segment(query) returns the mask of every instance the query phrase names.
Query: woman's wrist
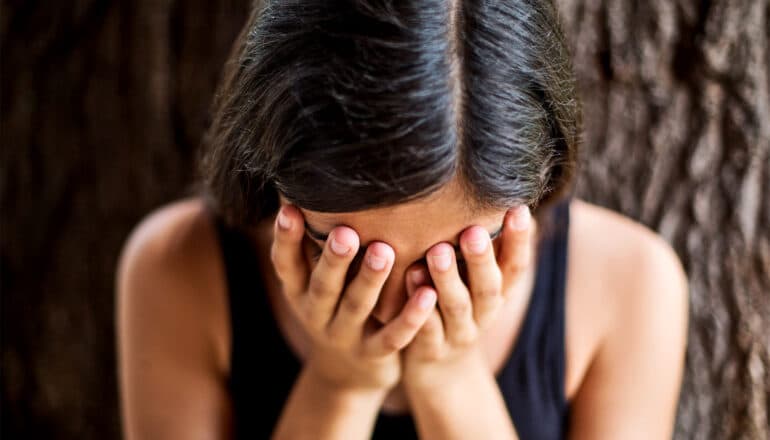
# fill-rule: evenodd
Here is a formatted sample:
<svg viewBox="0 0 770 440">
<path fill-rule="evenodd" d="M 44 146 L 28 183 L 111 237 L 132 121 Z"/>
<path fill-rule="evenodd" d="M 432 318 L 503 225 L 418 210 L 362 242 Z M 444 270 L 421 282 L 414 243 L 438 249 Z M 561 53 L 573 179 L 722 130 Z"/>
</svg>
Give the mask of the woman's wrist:
<svg viewBox="0 0 770 440">
<path fill-rule="evenodd" d="M 335 379 L 334 377 L 324 373 L 322 368 L 315 362 L 309 359 L 303 368 L 303 373 L 309 382 L 319 389 L 328 393 L 358 400 L 366 400 L 383 401 L 390 388 L 380 386 L 364 384 L 359 384 L 352 380 Z"/>
<path fill-rule="evenodd" d="M 450 362 L 445 362 L 432 364 L 428 363 L 407 367 L 403 373 L 402 382 L 407 393 L 411 391 L 418 392 L 429 392 L 435 389 L 445 389 L 448 384 L 457 384 L 479 375 L 491 375 L 489 368 L 480 351 L 474 350 Z"/>
<path fill-rule="evenodd" d="M 341 438 L 359 439 L 370 438 L 376 418 L 385 396 L 385 391 L 377 389 L 342 387 L 330 381 L 322 375 L 317 374 L 313 366 L 306 363 L 301 372 L 284 407 L 272 438 L 281 439 L 311 438 L 316 439 L 336 439 Z"/>
<path fill-rule="evenodd" d="M 484 363 L 469 359 L 462 369 L 455 371 L 440 371 L 438 375 L 429 381 L 413 382 L 409 385 L 405 385 L 405 392 L 414 416 L 420 439 L 475 438 L 518 439 L 503 397 L 493 373 Z"/>
</svg>

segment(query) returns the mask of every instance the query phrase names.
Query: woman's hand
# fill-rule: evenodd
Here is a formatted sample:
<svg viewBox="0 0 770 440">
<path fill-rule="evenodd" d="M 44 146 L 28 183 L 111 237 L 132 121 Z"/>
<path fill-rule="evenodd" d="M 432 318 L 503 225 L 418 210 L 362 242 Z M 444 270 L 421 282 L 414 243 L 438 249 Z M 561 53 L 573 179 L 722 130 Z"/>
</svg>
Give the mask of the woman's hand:
<svg viewBox="0 0 770 440">
<path fill-rule="evenodd" d="M 516 290 L 517 285 L 528 267 L 532 251 L 531 241 L 534 236 L 534 227 L 528 207 L 522 206 L 506 213 L 505 225 L 502 242 L 497 257 L 487 231 L 477 225 L 467 228 L 459 238 L 469 281 L 469 287 L 462 281 L 453 247 L 447 243 L 439 243 L 427 251 L 428 268 L 417 266 L 409 270 L 406 279 L 406 289 L 410 297 L 419 296 L 429 292 L 438 292 L 438 310 L 434 310 L 425 324 L 404 352 L 404 383 L 406 387 L 428 388 L 441 385 L 445 380 L 458 377 L 469 368 L 485 367 L 479 343 L 481 334 L 493 323 L 502 306 Z"/>
<path fill-rule="evenodd" d="M 383 242 L 372 243 L 367 247 L 363 264 L 349 285 L 345 287 L 348 269 L 359 247 L 359 240 L 355 230 L 341 225 L 332 230 L 317 264 L 311 271 L 302 249 L 304 226 L 302 213 L 294 206 L 284 205 L 278 213 L 274 227 L 274 239 L 271 249 L 271 259 L 283 288 L 283 292 L 294 311 L 313 340 L 313 348 L 306 365 L 316 376 L 332 386 L 349 389 L 389 389 L 400 380 L 401 369 L 398 351 L 408 345 L 435 308 L 435 292 L 428 291 L 411 297 L 398 316 L 376 332 L 367 324 L 369 316 L 376 303 L 394 260 L 394 250 Z"/>
</svg>

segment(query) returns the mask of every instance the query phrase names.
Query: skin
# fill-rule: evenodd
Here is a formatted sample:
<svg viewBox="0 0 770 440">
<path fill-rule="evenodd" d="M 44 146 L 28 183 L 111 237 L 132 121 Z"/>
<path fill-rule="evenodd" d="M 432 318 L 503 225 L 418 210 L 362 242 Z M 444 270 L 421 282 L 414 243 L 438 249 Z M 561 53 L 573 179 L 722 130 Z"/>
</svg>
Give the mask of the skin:
<svg viewBox="0 0 770 440">
<path fill-rule="evenodd" d="M 466 284 L 451 265 L 449 272 L 434 270 L 430 256 L 447 248 L 447 243 L 458 244 L 471 266 L 477 263 L 465 253 L 464 240 L 496 230 L 511 212 L 489 212 L 465 219 L 466 208 L 450 190 L 430 199 L 385 210 L 340 214 L 328 214 L 298 210 L 293 213 L 321 232 L 345 231 L 341 235 L 389 254 L 387 272 L 379 272 L 373 285 L 382 284 L 375 302 L 369 294 L 367 303 L 372 309 L 363 330 L 345 344 L 327 336 L 327 345 L 318 345 L 319 329 L 329 329 L 311 308 L 295 307 L 300 296 L 309 297 L 307 289 L 285 288 L 278 275 L 307 264 L 308 282 L 324 258 L 315 263 L 312 257 L 318 244 L 300 232 L 303 223 L 296 222 L 294 264 L 278 267 L 274 243 L 280 242 L 274 217 L 251 231 L 275 314 L 287 342 L 306 364 L 285 407 L 275 437 L 300 438 L 313 432 L 313 438 L 365 438 L 379 409 L 411 410 L 423 438 L 516 437 L 493 378 L 513 346 L 531 292 L 534 252 L 526 252 L 522 234 L 505 233 L 489 247 L 497 257 L 493 265 L 488 253 L 479 255 L 477 269 L 469 270 Z M 570 245 L 566 303 L 566 362 L 565 392 L 572 404 L 570 438 L 670 438 L 683 365 L 687 318 L 687 280 L 673 251 L 652 232 L 615 213 L 575 200 L 571 208 Z M 224 274 L 215 233 L 199 201 L 191 200 L 166 208 L 144 220 L 126 243 L 118 269 L 118 333 L 122 406 L 126 438 L 228 438 L 232 413 L 224 384 L 229 368 L 229 327 Z M 401 336 L 382 346 L 398 350 L 398 355 L 367 350 L 357 350 L 401 321 Z M 357 375 L 342 375 L 331 360 L 347 360 L 346 370 L 372 362 L 372 353 L 387 361 L 381 369 L 360 368 Z M 480 287 L 472 274 L 501 272 L 500 290 Z M 427 261 L 428 282 L 411 285 L 406 275 Z M 432 290 L 438 306 L 425 313 L 418 311 L 417 298 Z M 518 274 L 506 272 L 505 243 L 527 264 L 512 263 Z M 483 314 L 475 299 L 483 290 L 495 299 Z M 350 281 L 337 275 L 335 283 L 345 285 Z M 474 431 L 487 425 L 494 433 Z M 327 303 L 328 324 L 334 322 Z"/>
<path fill-rule="evenodd" d="M 481 334 L 493 324 L 497 314 L 514 293 L 530 258 L 533 237 L 529 209 L 523 206 L 507 211 L 491 211 L 480 214 L 485 222 L 501 227 L 470 225 L 456 187 L 448 186 L 445 190 L 428 199 L 391 208 L 348 214 L 345 222 L 356 227 L 336 226 L 328 234 L 320 257 L 308 259 L 299 242 L 307 233 L 302 225 L 313 225 L 311 230 L 323 230 L 328 217 L 321 213 L 299 210 L 282 198 L 274 232 L 271 258 L 292 308 L 313 341 L 312 353 L 307 362 L 325 382 L 343 389 L 380 389 L 386 393 L 400 380 L 408 397 L 415 403 L 419 394 L 438 394 L 449 380 L 477 371 L 485 387 L 474 386 L 488 394 L 477 397 L 480 402 L 494 404 L 481 411 L 491 420 L 475 424 L 498 434 L 507 430 L 511 438 L 515 435 L 502 398 L 487 367 L 481 347 Z M 422 223 L 428 237 L 444 228 L 456 232 L 421 254 L 416 246 L 400 246 L 398 255 L 390 245 L 375 238 L 387 224 L 395 231 L 409 231 L 395 242 L 419 245 L 420 229 L 407 227 Z M 357 231 L 364 231 L 367 247 L 359 273 L 345 289 L 345 274 L 359 244 Z M 466 269 L 468 285 L 461 279 L 452 241 L 458 241 Z M 419 220 L 427 213 L 441 210 L 459 213 L 442 217 L 443 225 L 434 217 L 429 224 Z M 371 314 L 383 327 L 367 335 L 366 326 Z M 440 433 L 426 421 L 417 425 L 424 435 Z M 381 288 L 386 279 L 399 279 L 390 290 Z M 400 253 L 418 256 L 416 263 L 401 257 Z M 499 229 L 496 250 L 490 238 Z M 395 270 L 404 273 L 393 277 Z M 373 313 L 376 304 L 380 313 Z"/>
</svg>

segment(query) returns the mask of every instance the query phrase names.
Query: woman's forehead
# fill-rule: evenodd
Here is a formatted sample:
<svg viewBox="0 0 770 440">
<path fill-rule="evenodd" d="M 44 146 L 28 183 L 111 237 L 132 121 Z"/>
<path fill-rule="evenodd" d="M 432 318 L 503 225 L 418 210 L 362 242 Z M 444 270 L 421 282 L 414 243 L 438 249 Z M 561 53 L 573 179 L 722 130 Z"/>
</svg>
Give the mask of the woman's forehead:
<svg viewBox="0 0 770 440">
<path fill-rule="evenodd" d="M 363 232 L 370 230 L 375 230 L 384 233 L 387 231 L 396 232 L 403 230 L 412 233 L 422 230 L 438 230 L 447 229 L 459 231 L 471 226 L 476 225 L 484 227 L 488 225 L 491 232 L 501 224 L 505 213 L 501 211 L 499 215 L 479 217 L 477 221 L 454 222 L 441 222 L 450 225 L 445 228 L 425 221 L 413 223 L 408 221 L 376 221 L 356 220 L 349 217 L 346 221 L 341 219 L 335 220 L 328 220 L 318 221 L 314 219 L 312 214 L 305 216 L 305 225 L 312 237 L 324 240 L 326 235 L 335 227 L 344 225 L 352 228 L 358 231 Z"/>
<path fill-rule="evenodd" d="M 321 236 L 329 233 L 333 228 L 343 225 L 354 229 L 358 235 L 362 244 L 377 240 L 385 241 L 392 245 L 410 247 L 415 244 L 436 243 L 442 241 L 458 243 L 460 234 L 467 228 L 474 225 L 480 226 L 492 234 L 498 230 L 504 221 L 506 209 L 476 209 L 468 204 L 468 199 L 457 181 L 451 181 L 437 191 L 423 198 L 385 207 L 378 207 L 359 211 L 335 213 L 314 211 L 300 208 L 311 235 Z M 280 196 L 281 203 L 289 203 L 284 197 Z"/>
<path fill-rule="evenodd" d="M 335 223 L 327 218 L 328 223 L 323 223 L 323 227 L 314 224 L 313 212 L 305 212 L 305 234 L 316 242 L 321 247 L 331 231 L 337 226 L 343 225 L 352 228 L 358 236 L 360 249 L 365 249 L 373 242 L 383 242 L 390 246 L 394 251 L 398 261 L 406 261 L 410 262 L 407 266 L 420 261 L 431 247 L 439 243 L 448 243 L 454 247 L 456 254 L 460 255 L 460 238 L 465 230 L 472 225 L 480 226 L 488 232 L 491 240 L 496 240 L 502 236 L 505 220 L 506 211 L 502 211 L 493 216 L 482 216 L 477 222 L 463 223 L 442 218 L 435 218 L 426 216 L 418 223 L 412 223 L 404 219 L 395 219 L 387 215 L 384 219 L 378 219 L 371 217 L 360 219 L 347 216 L 348 221 L 340 221 Z M 439 223 L 435 226 L 430 224 L 430 220 L 434 220 Z"/>
</svg>

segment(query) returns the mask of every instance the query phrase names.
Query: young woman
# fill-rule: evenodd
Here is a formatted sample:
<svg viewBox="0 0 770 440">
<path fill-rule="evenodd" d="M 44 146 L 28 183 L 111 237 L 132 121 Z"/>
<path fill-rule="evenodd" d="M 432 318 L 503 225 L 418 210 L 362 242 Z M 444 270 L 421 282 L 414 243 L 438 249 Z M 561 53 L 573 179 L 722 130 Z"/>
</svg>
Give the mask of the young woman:
<svg viewBox="0 0 770 440">
<path fill-rule="evenodd" d="M 229 61 L 201 162 L 201 194 L 158 209 L 139 224 L 125 245 L 118 268 L 118 340 L 123 428 L 128 439 L 183 438 L 308 438 L 545 439 L 566 437 L 596 439 L 670 438 L 673 426 L 686 344 L 687 282 L 675 253 L 654 233 L 625 217 L 573 198 L 581 112 L 567 51 L 551 1 L 450 2 L 438 1 L 300 0 L 257 4 Z"/>
</svg>

